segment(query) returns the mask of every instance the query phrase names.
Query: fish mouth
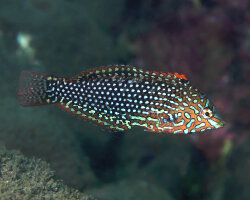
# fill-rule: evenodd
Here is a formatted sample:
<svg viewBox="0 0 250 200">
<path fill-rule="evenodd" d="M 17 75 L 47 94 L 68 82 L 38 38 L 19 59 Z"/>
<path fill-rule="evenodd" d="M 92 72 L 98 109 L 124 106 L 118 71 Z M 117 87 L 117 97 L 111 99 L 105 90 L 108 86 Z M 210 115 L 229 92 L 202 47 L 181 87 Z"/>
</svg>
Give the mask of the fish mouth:
<svg viewBox="0 0 250 200">
<path fill-rule="evenodd" d="M 215 115 L 212 119 L 208 119 L 209 123 L 215 127 L 215 128 L 219 128 L 224 127 L 226 123 L 219 115 Z"/>
<path fill-rule="evenodd" d="M 210 120 L 208 120 L 211 125 L 215 128 L 218 129 L 216 128 L 221 128 L 225 126 L 225 121 L 221 121 L 217 122 Z"/>
<path fill-rule="evenodd" d="M 222 121 L 218 123 L 218 127 L 224 127 L 226 124 L 226 122 L 224 121 Z"/>
</svg>

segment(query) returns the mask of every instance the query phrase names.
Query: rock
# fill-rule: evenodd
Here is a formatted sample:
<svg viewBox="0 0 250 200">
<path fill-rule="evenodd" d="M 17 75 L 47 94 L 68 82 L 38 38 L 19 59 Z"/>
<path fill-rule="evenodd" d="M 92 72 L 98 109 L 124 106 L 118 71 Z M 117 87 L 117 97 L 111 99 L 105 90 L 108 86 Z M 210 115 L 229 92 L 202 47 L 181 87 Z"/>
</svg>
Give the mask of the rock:
<svg viewBox="0 0 250 200">
<path fill-rule="evenodd" d="M 124 180 L 117 183 L 108 184 L 101 188 L 96 189 L 92 190 L 91 191 L 95 193 L 95 195 L 101 199 L 114 200 L 134 200 L 132 199 L 141 200 L 172 200 L 174 199 L 169 195 L 167 191 L 162 189 L 151 183 L 146 182 L 142 180 Z"/>
</svg>

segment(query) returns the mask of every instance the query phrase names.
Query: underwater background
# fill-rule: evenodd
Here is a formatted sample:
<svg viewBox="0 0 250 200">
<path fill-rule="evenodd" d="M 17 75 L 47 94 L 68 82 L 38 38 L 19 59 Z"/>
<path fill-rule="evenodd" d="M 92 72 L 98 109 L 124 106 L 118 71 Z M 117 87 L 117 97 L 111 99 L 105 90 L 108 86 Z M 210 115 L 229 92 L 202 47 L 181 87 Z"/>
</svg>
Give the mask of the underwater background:
<svg viewBox="0 0 250 200">
<path fill-rule="evenodd" d="M 0 182 L 0 199 L 71 199 L 136 200 L 189 200 L 208 199 L 221 200 L 230 199 L 250 199 L 250 31 L 250 2 L 246 0 L 137 0 L 70 0 L 0 0 Z M 68 77 L 73 76 L 87 69 L 110 64 L 128 64 L 149 70 L 184 73 L 193 84 L 207 94 L 214 102 L 227 124 L 224 128 L 212 130 L 208 132 L 187 135 L 155 134 L 146 132 L 141 129 L 133 129 L 125 133 L 110 133 L 100 127 L 74 117 L 55 106 L 46 106 L 25 108 L 18 105 L 17 92 L 19 75 L 22 69 Z"/>
</svg>

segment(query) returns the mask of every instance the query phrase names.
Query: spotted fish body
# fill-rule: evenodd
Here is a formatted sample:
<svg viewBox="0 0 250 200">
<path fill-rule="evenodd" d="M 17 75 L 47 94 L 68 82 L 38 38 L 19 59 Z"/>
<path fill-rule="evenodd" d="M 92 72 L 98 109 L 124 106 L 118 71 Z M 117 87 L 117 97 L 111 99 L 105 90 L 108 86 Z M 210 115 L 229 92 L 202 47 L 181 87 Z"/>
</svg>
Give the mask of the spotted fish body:
<svg viewBox="0 0 250 200">
<path fill-rule="evenodd" d="M 153 72 L 140 69 L 130 66 L 122 66 L 115 65 L 88 70 L 70 79 L 39 74 L 31 72 L 22 72 L 20 79 L 20 85 L 18 94 L 20 104 L 26 106 L 48 104 L 56 104 L 68 111 L 86 120 L 92 121 L 113 131 L 124 131 L 136 126 L 142 127 L 147 131 L 159 133 L 185 133 L 202 132 L 206 130 L 222 127 L 223 123 L 221 119 L 217 114 L 213 103 L 203 94 L 198 89 L 193 87 L 185 76 L 177 73 L 173 73 Z"/>
</svg>

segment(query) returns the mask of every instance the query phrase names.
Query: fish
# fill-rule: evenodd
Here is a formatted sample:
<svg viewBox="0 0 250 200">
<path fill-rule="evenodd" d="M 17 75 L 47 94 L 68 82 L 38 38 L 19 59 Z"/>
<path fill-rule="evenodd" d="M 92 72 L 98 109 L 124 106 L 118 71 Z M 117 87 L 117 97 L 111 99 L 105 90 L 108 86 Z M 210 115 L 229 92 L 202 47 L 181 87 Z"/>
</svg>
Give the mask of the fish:
<svg viewBox="0 0 250 200">
<path fill-rule="evenodd" d="M 112 65 L 94 68 L 87 70 L 73 77 L 68 78 L 28 71 L 22 71 L 19 80 L 18 99 L 21 106 L 35 106 L 55 104 L 70 113 L 85 120 L 90 121 L 107 130 L 118 132 L 126 131 L 135 127 L 142 127 L 145 131 L 157 133 L 163 133 L 184 134 L 204 132 L 204 131 L 223 127 L 225 123 L 216 110 L 214 103 L 203 93 L 197 88 L 193 86 L 185 75 L 174 72 L 159 72 L 147 70 L 128 65 Z"/>
</svg>

